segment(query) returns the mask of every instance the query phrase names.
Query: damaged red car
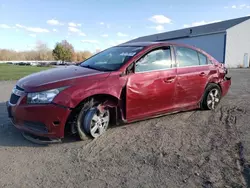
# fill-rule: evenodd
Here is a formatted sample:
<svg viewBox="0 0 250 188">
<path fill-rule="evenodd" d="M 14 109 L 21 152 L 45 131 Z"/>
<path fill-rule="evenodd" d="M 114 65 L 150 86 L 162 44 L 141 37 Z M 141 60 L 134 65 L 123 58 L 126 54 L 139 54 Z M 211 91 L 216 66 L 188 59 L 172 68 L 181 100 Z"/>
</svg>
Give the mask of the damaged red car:
<svg viewBox="0 0 250 188">
<path fill-rule="evenodd" d="M 105 133 L 110 124 L 128 123 L 161 115 L 200 108 L 206 110 L 214 110 L 220 102 L 223 96 L 227 94 L 231 84 L 231 78 L 227 76 L 227 70 L 224 65 L 202 50 L 186 45 L 162 42 L 143 42 L 141 43 L 127 43 L 112 47 L 97 54 L 77 65 L 59 68 L 55 68 L 37 73 L 32 74 L 19 80 L 13 90 L 10 99 L 7 103 L 8 114 L 15 127 L 21 130 L 26 138 L 32 141 L 42 143 L 51 143 L 60 141 L 67 133 L 74 134 L 78 134 L 82 140 L 90 137 L 95 138 Z"/>
</svg>

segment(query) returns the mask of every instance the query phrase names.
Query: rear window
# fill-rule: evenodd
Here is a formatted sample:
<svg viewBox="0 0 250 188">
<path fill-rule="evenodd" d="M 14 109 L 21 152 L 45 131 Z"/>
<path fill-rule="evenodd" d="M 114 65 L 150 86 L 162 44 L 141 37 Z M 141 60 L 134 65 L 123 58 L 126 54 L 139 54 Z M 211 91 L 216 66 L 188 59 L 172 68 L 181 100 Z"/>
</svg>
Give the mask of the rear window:
<svg viewBox="0 0 250 188">
<path fill-rule="evenodd" d="M 183 47 L 176 47 L 176 53 L 177 53 L 176 55 L 177 61 L 179 65 L 179 67 L 196 66 L 200 65 L 199 64 L 199 60 L 197 51 L 193 50 L 189 48 Z"/>
<path fill-rule="evenodd" d="M 198 53 L 199 58 L 200 62 L 200 65 L 206 65 L 207 63 L 207 57 L 204 55 L 200 53 Z"/>
</svg>

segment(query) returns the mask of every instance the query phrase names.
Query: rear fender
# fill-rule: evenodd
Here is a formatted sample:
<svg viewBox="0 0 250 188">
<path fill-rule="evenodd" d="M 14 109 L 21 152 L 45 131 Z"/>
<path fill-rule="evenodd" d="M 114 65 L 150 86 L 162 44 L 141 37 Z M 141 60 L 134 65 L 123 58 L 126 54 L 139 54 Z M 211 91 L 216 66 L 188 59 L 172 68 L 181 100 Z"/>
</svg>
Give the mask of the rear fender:
<svg viewBox="0 0 250 188">
<path fill-rule="evenodd" d="M 222 80 L 219 84 L 221 88 L 222 93 L 222 97 L 224 97 L 228 92 L 231 85 L 231 77 L 225 77 L 224 80 Z"/>
</svg>

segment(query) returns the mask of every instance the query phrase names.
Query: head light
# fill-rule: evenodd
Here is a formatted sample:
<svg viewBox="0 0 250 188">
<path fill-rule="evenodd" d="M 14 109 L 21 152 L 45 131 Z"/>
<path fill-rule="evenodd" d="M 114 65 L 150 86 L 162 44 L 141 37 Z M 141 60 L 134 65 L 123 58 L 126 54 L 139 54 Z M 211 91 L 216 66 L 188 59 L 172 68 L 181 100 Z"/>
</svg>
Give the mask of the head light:
<svg viewBox="0 0 250 188">
<path fill-rule="evenodd" d="M 45 91 L 32 93 L 28 93 L 27 98 L 27 103 L 34 104 L 47 104 L 52 102 L 55 97 L 56 97 L 59 92 L 66 88 L 64 87 L 62 88 L 58 88 Z"/>
</svg>

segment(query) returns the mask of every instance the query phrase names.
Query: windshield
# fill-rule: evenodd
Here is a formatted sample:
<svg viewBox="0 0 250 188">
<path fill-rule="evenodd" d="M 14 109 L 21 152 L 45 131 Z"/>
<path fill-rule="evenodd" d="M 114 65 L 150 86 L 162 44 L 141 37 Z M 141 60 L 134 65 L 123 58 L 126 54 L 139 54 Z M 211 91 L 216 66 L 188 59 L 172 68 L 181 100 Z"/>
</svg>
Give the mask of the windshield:
<svg viewBox="0 0 250 188">
<path fill-rule="evenodd" d="M 134 56 L 144 48 L 145 47 L 131 46 L 115 46 L 117 47 L 112 47 L 99 53 L 94 56 L 91 57 L 80 64 L 80 66 L 98 70 L 101 71 L 113 71 L 118 70 L 121 66 L 127 62 Z"/>
</svg>

